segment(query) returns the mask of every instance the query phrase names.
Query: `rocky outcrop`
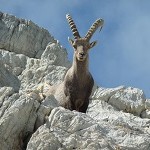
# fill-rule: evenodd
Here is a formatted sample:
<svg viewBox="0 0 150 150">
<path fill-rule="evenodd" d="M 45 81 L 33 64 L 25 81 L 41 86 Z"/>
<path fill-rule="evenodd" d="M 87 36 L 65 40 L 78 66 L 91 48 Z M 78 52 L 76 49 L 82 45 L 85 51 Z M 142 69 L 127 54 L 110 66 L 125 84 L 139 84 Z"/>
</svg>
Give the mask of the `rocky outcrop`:
<svg viewBox="0 0 150 150">
<path fill-rule="evenodd" d="M 38 129 L 33 135 L 28 145 L 27 149 L 35 149 L 39 146 L 39 149 L 77 149 L 94 149 L 96 150 L 101 148 L 102 149 L 113 149 L 112 146 L 111 139 L 109 142 L 106 140 L 106 136 L 103 133 L 103 129 L 99 125 L 97 122 L 87 115 L 74 111 L 72 112 L 68 110 L 64 110 L 66 109 L 60 107 L 53 109 L 46 123 L 40 127 Z"/>
<path fill-rule="evenodd" d="M 23 19 L 19 19 L 14 16 L 10 15 L 0 12 L 0 48 L 3 49 L 20 54 L 20 51 L 23 55 L 24 54 L 29 57 L 35 57 L 39 58 L 45 49 L 48 42 L 54 42 L 54 41 L 53 37 L 49 34 L 47 30 L 44 29 L 39 27 L 31 21 L 30 21 Z"/>
<path fill-rule="evenodd" d="M 70 64 L 67 58 L 67 51 L 61 46 L 59 42 L 50 35 L 47 30 L 39 27 L 30 21 L 19 19 L 11 15 L 0 13 L 0 94 L 0 145 L 2 150 L 19 150 L 26 149 L 31 150 L 38 149 L 45 150 L 49 149 L 58 150 L 78 149 L 107 150 L 150 150 L 150 100 L 146 98 L 142 90 L 135 88 L 121 86 L 116 88 L 106 88 L 98 87 L 95 85 L 88 110 L 86 114 L 74 111 L 70 111 L 58 106 L 57 102 L 52 94 L 42 100 L 35 94 L 30 95 L 28 91 L 35 89 L 46 82 L 52 85 L 57 84 L 61 82 Z"/>
</svg>

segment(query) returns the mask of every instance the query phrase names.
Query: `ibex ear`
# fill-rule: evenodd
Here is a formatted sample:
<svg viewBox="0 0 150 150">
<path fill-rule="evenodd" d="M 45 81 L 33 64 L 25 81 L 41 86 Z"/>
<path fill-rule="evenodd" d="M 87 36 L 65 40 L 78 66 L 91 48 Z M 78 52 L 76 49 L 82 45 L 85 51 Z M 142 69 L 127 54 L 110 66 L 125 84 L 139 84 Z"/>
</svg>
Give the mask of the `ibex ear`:
<svg viewBox="0 0 150 150">
<path fill-rule="evenodd" d="M 69 41 L 72 46 L 74 42 L 74 41 L 68 37 L 68 41 Z"/>
<path fill-rule="evenodd" d="M 90 43 L 90 48 L 93 48 L 97 43 L 97 41 L 92 41 L 94 42 Z"/>
</svg>

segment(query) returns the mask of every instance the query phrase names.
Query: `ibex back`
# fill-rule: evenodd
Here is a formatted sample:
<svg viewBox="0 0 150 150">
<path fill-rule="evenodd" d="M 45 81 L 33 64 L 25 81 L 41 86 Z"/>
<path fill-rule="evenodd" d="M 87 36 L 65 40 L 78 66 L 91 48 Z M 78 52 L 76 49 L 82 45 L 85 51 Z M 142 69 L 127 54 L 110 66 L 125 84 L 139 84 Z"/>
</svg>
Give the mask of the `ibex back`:
<svg viewBox="0 0 150 150">
<path fill-rule="evenodd" d="M 67 14 L 66 17 L 73 34 L 74 38 L 74 40 L 70 39 L 69 40 L 74 50 L 73 61 L 71 68 L 68 70 L 65 76 L 64 80 L 60 85 L 52 86 L 49 90 L 47 94 L 53 94 L 57 100 L 60 106 L 62 106 L 67 109 L 74 110 L 85 113 L 87 109 L 89 102 L 89 98 L 91 94 L 94 83 L 93 77 L 92 76 L 89 71 L 88 67 L 89 61 L 89 57 L 88 53 L 91 48 L 95 46 L 97 42 L 95 41 L 90 43 L 89 41 L 96 30 L 100 27 L 102 28 L 104 21 L 101 19 L 96 20 L 91 27 L 85 36 L 86 37 L 81 38 L 79 33 L 73 20 L 69 14 Z"/>
</svg>

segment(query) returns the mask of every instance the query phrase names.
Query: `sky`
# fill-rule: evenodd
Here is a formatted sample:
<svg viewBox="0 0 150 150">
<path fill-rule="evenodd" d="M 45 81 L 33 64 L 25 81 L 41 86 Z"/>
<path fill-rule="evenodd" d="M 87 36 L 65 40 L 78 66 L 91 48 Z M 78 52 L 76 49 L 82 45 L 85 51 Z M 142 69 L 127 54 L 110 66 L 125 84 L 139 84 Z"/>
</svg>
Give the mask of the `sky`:
<svg viewBox="0 0 150 150">
<path fill-rule="evenodd" d="M 22 18 L 30 20 L 42 27 L 46 29 L 58 40 L 59 40 L 62 46 L 67 49 L 68 55 L 69 60 L 72 61 L 73 51 L 71 46 L 68 41 L 68 36 L 73 37 L 70 29 L 66 20 L 65 16 L 68 12 L 72 17 L 76 24 L 81 36 L 84 36 L 92 24 L 96 19 L 101 18 L 105 21 L 104 26 L 101 32 L 96 32 L 93 36 L 91 40 L 97 40 L 98 44 L 94 48 L 90 50 L 90 71 L 93 75 L 94 79 L 98 85 L 107 88 L 111 88 L 116 87 L 121 85 L 135 87 L 143 90 L 147 98 L 150 98 L 150 8 L 150 1 L 148 0 L 88 0 L 19 0 L 0 0 L 0 11 L 14 15 L 19 18 Z"/>
</svg>

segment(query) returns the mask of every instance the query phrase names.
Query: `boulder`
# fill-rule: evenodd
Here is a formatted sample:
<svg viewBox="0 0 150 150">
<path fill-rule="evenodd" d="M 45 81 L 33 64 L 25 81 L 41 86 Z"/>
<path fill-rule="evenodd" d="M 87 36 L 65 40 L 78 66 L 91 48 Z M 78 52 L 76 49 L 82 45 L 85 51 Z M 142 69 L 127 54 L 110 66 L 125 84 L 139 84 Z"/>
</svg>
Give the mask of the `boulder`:
<svg viewBox="0 0 150 150">
<path fill-rule="evenodd" d="M 39 58 L 44 50 L 45 50 L 46 46 L 49 42 L 53 42 L 55 41 L 53 37 L 51 36 L 47 30 L 37 26 L 36 24 L 29 20 L 21 19 L 15 17 L 15 16 L 0 12 L 0 48 L 3 49 L 20 54 L 20 53 L 30 57 L 34 57 Z"/>
</svg>

